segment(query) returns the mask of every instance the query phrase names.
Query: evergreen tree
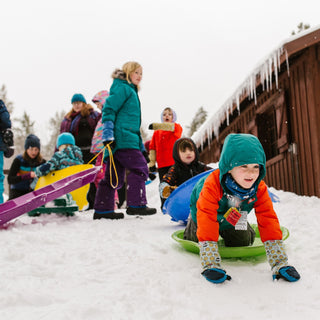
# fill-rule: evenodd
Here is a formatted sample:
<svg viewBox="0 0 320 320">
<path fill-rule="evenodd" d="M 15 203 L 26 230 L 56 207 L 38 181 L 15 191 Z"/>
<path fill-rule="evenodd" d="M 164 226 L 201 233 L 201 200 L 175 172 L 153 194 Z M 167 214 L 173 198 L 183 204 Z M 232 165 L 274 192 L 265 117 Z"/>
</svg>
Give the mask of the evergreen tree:
<svg viewBox="0 0 320 320">
<path fill-rule="evenodd" d="M 309 24 L 305 24 L 302 22 L 300 22 L 297 26 L 298 29 L 297 32 L 298 33 L 310 28 L 310 25 Z M 293 30 L 291 34 L 294 35 L 297 33 L 294 31 Z"/>
<path fill-rule="evenodd" d="M 196 113 L 196 114 L 191 123 L 189 127 L 188 125 L 187 127 L 189 130 L 189 134 L 190 138 L 192 136 L 194 132 L 196 132 L 199 127 L 204 123 L 207 117 L 207 111 L 202 107 L 200 107 Z"/>
</svg>

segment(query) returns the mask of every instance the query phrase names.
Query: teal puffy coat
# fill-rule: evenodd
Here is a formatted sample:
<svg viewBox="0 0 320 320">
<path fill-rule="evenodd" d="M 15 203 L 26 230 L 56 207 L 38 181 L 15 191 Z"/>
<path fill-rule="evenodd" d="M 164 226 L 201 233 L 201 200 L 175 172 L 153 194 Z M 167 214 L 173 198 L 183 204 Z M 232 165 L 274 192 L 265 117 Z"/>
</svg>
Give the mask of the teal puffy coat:
<svg viewBox="0 0 320 320">
<path fill-rule="evenodd" d="M 110 89 L 110 94 L 105 103 L 102 110 L 102 123 L 104 124 L 112 122 L 114 127 L 113 132 L 115 143 L 115 147 L 112 152 L 114 152 L 119 149 L 137 149 L 143 151 L 144 149 L 140 132 L 141 120 L 141 111 L 140 102 L 137 91 L 137 87 L 133 84 L 121 78 L 115 78 Z"/>
</svg>

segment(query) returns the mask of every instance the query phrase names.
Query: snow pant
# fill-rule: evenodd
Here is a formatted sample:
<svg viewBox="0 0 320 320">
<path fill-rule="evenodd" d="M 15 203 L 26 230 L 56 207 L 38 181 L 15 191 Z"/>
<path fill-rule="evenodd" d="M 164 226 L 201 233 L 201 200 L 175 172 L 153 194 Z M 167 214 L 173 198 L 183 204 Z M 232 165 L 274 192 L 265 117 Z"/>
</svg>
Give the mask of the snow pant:
<svg viewBox="0 0 320 320">
<path fill-rule="evenodd" d="M 127 179 L 127 206 L 143 206 L 147 204 L 146 195 L 145 182 L 148 177 L 148 168 L 146 160 L 140 150 L 134 149 L 120 149 L 115 152 L 113 156 L 117 174 L 118 176 L 118 185 L 114 188 L 117 182 L 113 166 L 111 169 L 113 175 L 110 175 L 110 158 L 108 157 L 106 161 L 106 167 L 105 176 L 99 183 L 94 205 L 95 211 L 99 212 L 114 211 L 115 190 L 121 188 L 124 184 L 126 168 L 128 170 Z"/>
<path fill-rule="evenodd" d="M 235 228 L 231 228 L 223 230 L 219 230 L 219 235 L 224 239 L 225 247 L 230 247 L 249 246 L 253 244 L 255 237 L 255 232 L 251 226 L 247 222 L 247 230 L 235 230 Z M 198 242 L 197 234 L 197 225 L 191 217 L 189 217 L 187 225 L 184 232 L 184 239 L 196 242 Z"/>
<path fill-rule="evenodd" d="M 0 151 L 0 204 L 4 202 L 3 194 L 4 192 L 4 179 L 5 177 L 3 172 L 4 158 L 3 151 Z"/>
</svg>

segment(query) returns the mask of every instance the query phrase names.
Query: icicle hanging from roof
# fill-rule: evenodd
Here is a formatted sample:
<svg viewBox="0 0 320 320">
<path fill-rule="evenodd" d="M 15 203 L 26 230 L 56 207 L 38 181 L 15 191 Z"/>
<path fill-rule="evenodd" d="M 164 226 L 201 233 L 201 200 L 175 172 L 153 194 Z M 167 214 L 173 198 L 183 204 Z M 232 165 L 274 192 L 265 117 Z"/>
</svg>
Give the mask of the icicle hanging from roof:
<svg viewBox="0 0 320 320">
<path fill-rule="evenodd" d="M 206 138 L 207 140 L 209 148 L 212 138 L 212 131 L 218 140 L 219 134 L 219 128 L 222 122 L 225 120 L 229 126 L 229 116 L 233 109 L 235 104 L 240 115 L 240 97 L 246 94 L 250 100 L 254 99 L 254 103 L 257 104 L 256 85 L 257 78 L 260 78 L 260 82 L 262 86 L 263 91 L 267 90 L 268 91 L 272 89 L 272 75 L 274 72 L 275 78 L 275 84 L 278 89 L 278 73 L 280 70 L 280 57 L 284 52 L 286 56 L 287 71 L 289 76 L 289 65 L 287 52 L 282 46 L 275 50 L 265 59 L 263 63 L 258 65 L 253 71 L 237 89 L 231 97 L 220 107 L 218 111 L 214 114 L 193 134 L 192 138 L 196 144 L 201 146 L 202 150 Z"/>
</svg>

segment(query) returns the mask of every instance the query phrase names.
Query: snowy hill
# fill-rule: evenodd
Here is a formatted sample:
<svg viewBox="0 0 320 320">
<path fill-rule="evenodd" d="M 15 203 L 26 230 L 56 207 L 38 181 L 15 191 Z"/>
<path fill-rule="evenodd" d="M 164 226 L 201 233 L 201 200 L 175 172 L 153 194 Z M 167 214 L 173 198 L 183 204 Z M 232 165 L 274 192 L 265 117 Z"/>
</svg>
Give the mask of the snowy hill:
<svg viewBox="0 0 320 320">
<path fill-rule="evenodd" d="M 254 260 L 223 260 L 223 266 L 232 277 L 231 281 L 216 286 L 202 278 L 199 256 L 185 251 L 171 239 L 171 233 L 184 227 L 171 221 L 169 216 L 161 214 L 158 193 L 158 180 L 147 186 L 149 206 L 157 206 L 159 212 L 153 216 L 140 218 L 126 215 L 123 221 L 92 221 L 92 211 L 80 212 L 71 218 L 59 217 L 53 214 L 32 218 L 24 216 L 10 223 L 7 229 L 0 230 L 0 240 L 2 244 L 0 263 L 1 280 L 0 301 L 0 319 L 12 320 L 29 319 L 36 320 L 147 319 L 182 319 L 187 320 L 226 319 L 230 320 L 243 319 L 317 319 L 320 313 L 320 254 L 320 221 L 318 217 L 320 210 L 320 199 L 315 197 L 300 197 L 294 194 L 270 189 L 282 200 L 274 205 L 281 224 L 289 229 L 291 235 L 285 242 L 290 263 L 295 266 L 302 276 L 296 284 L 283 281 L 273 282 L 270 269 L 265 257 L 261 257 Z M 255 220 L 251 212 L 251 223 Z"/>
</svg>

